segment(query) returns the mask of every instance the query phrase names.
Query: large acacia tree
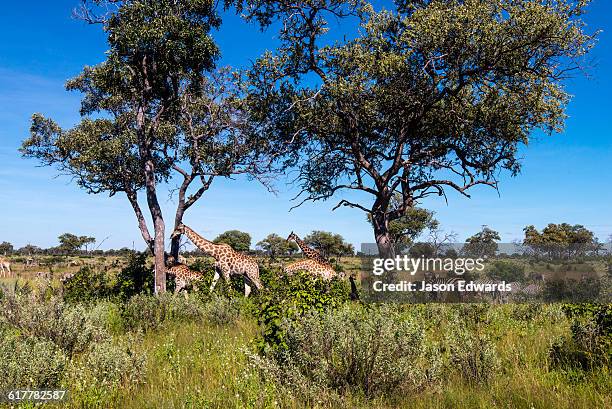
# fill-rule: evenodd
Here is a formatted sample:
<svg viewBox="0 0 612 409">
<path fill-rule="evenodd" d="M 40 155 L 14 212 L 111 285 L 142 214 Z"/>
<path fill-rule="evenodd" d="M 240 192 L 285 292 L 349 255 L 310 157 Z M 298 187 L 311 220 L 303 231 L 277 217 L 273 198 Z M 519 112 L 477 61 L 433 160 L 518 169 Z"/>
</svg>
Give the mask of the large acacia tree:
<svg viewBox="0 0 612 409">
<path fill-rule="evenodd" d="M 379 251 L 387 256 L 393 254 L 390 224 L 430 195 L 444 196 L 451 190 L 469 197 L 469 190 L 479 184 L 497 188 L 497 175 L 503 168 L 514 176 L 521 170 L 517 150 L 527 143 L 535 128 L 551 133 L 561 130 L 569 97 L 561 81 L 579 67 L 594 42 L 594 35 L 587 34 L 581 17 L 588 1 L 560 0 L 396 0 L 393 10 L 376 11 L 371 4 L 339 0 L 287 1 L 246 0 L 243 6 L 244 15 L 266 27 L 279 20 L 281 47 L 258 60 L 251 72 L 253 106 L 260 107 L 259 116 L 269 124 L 263 130 L 273 137 L 293 143 L 298 151 L 287 164 L 298 166 L 303 200 L 329 199 L 341 191 L 356 191 L 356 195 L 346 196 L 336 205 L 360 209 L 370 216 Z M 324 36 L 330 28 L 327 20 L 347 18 L 344 28 L 356 21 L 360 23 L 358 34 L 335 41 L 327 41 Z M 398 206 L 392 205 L 395 194 L 400 196 Z"/>
<path fill-rule="evenodd" d="M 215 177 L 245 173 L 266 182 L 266 170 L 269 164 L 266 141 L 257 141 L 243 107 L 243 89 L 238 78 L 227 69 L 217 69 L 214 65 L 220 53 L 209 32 L 221 24 L 212 2 L 199 0 L 97 0 L 89 2 L 84 0 L 76 15 L 91 23 L 103 25 L 109 45 L 105 61 L 93 67 L 85 67 L 81 75 L 67 82 L 67 89 L 81 92 L 83 96 L 81 108 L 82 121 L 71 129 L 62 129 L 56 122 L 39 114 L 33 115 L 30 137 L 23 142 L 22 153 L 73 177 L 80 186 L 90 193 L 125 194 L 135 213 L 143 239 L 155 258 L 156 292 L 165 291 L 165 224 L 158 196 L 160 183 L 177 182 L 178 203 L 174 217 L 174 227 L 180 223 L 186 210 L 194 204 L 210 186 Z M 139 200 L 141 191 L 145 195 L 153 230 L 151 231 Z M 171 254 L 178 257 L 179 243 L 177 238 L 172 241 Z"/>
</svg>

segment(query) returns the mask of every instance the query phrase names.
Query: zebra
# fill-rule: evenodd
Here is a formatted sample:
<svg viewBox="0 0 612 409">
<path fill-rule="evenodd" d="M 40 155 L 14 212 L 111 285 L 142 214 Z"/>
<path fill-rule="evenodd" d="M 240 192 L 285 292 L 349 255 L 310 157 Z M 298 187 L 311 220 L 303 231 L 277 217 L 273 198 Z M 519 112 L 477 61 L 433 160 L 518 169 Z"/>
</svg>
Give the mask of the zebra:
<svg viewBox="0 0 612 409">
<path fill-rule="evenodd" d="M 532 297 L 538 296 L 542 293 L 543 289 L 541 285 L 537 283 L 533 283 L 528 285 L 521 289 L 521 292 L 527 296 Z"/>
<path fill-rule="evenodd" d="M 425 273 L 425 283 L 434 285 L 438 285 L 438 289 L 440 285 L 452 285 L 456 288 L 459 281 L 464 281 L 464 278 L 454 277 L 439 277 L 438 275 L 430 273 Z M 438 290 L 433 293 L 433 297 L 437 300 L 441 299 L 442 291 Z"/>
<path fill-rule="evenodd" d="M 475 286 L 483 288 L 483 290 L 478 291 L 474 292 L 481 297 L 487 295 L 491 295 L 493 302 L 497 301 L 502 302 L 505 295 L 506 295 L 504 291 L 499 291 L 498 287 L 502 281 L 491 279 L 476 279 L 471 281 Z M 484 288 L 488 285 L 492 285 L 495 290 L 494 292 L 485 292 Z"/>
</svg>

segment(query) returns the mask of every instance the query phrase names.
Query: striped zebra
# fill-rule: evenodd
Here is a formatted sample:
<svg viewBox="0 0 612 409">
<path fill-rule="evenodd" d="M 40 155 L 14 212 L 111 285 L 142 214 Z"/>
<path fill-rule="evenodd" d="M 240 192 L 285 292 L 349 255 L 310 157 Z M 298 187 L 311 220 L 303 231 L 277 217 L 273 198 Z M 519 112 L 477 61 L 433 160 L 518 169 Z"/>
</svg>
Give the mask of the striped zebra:
<svg viewBox="0 0 612 409">
<path fill-rule="evenodd" d="M 500 280 L 488 279 L 474 279 L 476 280 L 471 280 L 474 285 L 483 289 L 474 293 L 480 296 L 489 296 L 494 300 L 492 301 L 497 301 L 502 302 L 505 295 L 505 292 L 497 290 L 498 287 L 501 282 Z M 493 288 L 497 289 L 493 292 L 484 291 L 484 288 L 488 285 L 494 286 Z"/>
<path fill-rule="evenodd" d="M 512 282 L 508 284 L 512 287 L 510 293 L 505 294 L 505 298 L 509 296 L 514 298 L 519 297 L 535 297 L 541 294 L 543 290 L 542 284 L 538 283 L 532 283 L 528 284 L 520 282 Z"/>
<path fill-rule="evenodd" d="M 532 297 L 533 297 L 537 296 L 541 294 L 543 290 L 542 285 L 538 283 L 534 283 L 527 285 L 521 289 L 521 292 L 527 296 Z"/>
<path fill-rule="evenodd" d="M 454 285 L 455 288 L 457 288 L 458 282 L 464 280 L 463 278 L 455 277 L 439 277 L 433 274 L 425 275 L 425 280 L 424 280 L 427 284 L 438 285 Z M 438 290 L 433 293 L 435 300 L 440 300 L 444 292 Z"/>
</svg>

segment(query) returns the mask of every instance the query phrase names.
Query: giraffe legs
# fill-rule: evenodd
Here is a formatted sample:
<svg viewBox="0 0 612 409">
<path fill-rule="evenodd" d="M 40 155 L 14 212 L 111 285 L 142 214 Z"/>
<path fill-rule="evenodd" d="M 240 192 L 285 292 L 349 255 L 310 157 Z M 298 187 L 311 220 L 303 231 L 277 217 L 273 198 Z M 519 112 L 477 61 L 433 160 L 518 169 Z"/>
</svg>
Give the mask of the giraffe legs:
<svg viewBox="0 0 612 409">
<path fill-rule="evenodd" d="M 248 285 L 246 281 L 245 282 L 244 284 L 245 288 L 244 293 L 245 297 L 248 297 L 251 292 L 251 286 Z"/>
<path fill-rule="evenodd" d="M 218 270 L 216 268 L 215 271 L 215 275 L 214 275 L 210 289 L 211 293 L 216 285 L 216 284 L 220 277 L 220 274 Z"/>
<path fill-rule="evenodd" d="M 186 282 L 184 280 L 180 279 L 176 279 L 175 282 L 176 283 L 175 288 L 175 294 L 177 294 L 186 286 Z"/>
</svg>

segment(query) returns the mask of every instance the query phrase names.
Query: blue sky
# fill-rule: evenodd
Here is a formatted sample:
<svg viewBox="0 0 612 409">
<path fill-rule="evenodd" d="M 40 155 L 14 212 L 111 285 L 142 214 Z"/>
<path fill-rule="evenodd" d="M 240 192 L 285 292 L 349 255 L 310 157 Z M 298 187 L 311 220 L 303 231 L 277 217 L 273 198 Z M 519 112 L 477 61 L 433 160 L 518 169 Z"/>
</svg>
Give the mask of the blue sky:
<svg viewBox="0 0 612 409">
<path fill-rule="evenodd" d="M 0 19 L 0 223 L 0 241 L 8 240 L 18 247 L 29 243 L 45 247 L 57 244 L 57 236 L 65 232 L 94 236 L 100 241 L 108 237 L 101 248 L 143 247 L 133 212 L 123 196 L 88 195 L 53 169 L 36 167 L 35 161 L 22 159 L 16 149 L 27 135 L 31 113 L 40 112 L 55 119 L 64 127 L 78 122 L 79 95 L 64 91 L 64 81 L 78 74 L 84 65 L 93 65 L 102 61 L 106 47 L 104 35 L 99 28 L 71 19 L 71 11 L 78 0 L 57 0 L 52 2 L 13 2 L 4 6 Z M 522 174 L 515 178 L 502 176 L 499 193 L 487 188 L 475 188 L 471 200 L 451 193 L 447 204 L 438 198 L 425 202 L 424 206 L 434 211 L 444 230 L 457 232 L 460 241 L 477 231 L 483 223 L 499 231 L 504 241 L 522 238 L 522 227 L 532 223 L 540 228 L 551 222 L 566 222 L 586 225 L 603 241 L 612 233 L 611 203 L 612 127 L 609 98 L 612 93 L 612 40 L 609 21 L 612 5 L 604 0 L 594 0 L 586 19 L 590 29 L 603 29 L 593 55 L 595 66 L 589 70 L 589 78 L 579 77 L 568 82 L 568 90 L 574 97 L 567 110 L 569 117 L 563 134 L 539 137 L 520 153 L 524 157 Z M 240 179 L 230 181 L 218 180 L 199 202 L 185 215 L 185 223 L 211 238 L 226 230 L 237 229 L 251 233 L 254 243 L 273 231 L 284 236 L 292 230 L 304 235 L 313 230 L 326 230 L 340 233 L 351 243 L 372 242 L 372 233 L 363 213 L 355 209 L 330 210 L 342 196 L 329 201 L 307 204 L 290 212 L 295 189 L 282 180 L 277 183 L 279 194 L 275 196 L 253 182 Z M 215 37 L 223 53 L 222 63 L 242 67 L 274 44 L 274 32 L 262 33 L 230 14 Z M 160 196 L 164 205 L 166 220 L 172 220 L 173 202 L 164 191 Z"/>
</svg>

